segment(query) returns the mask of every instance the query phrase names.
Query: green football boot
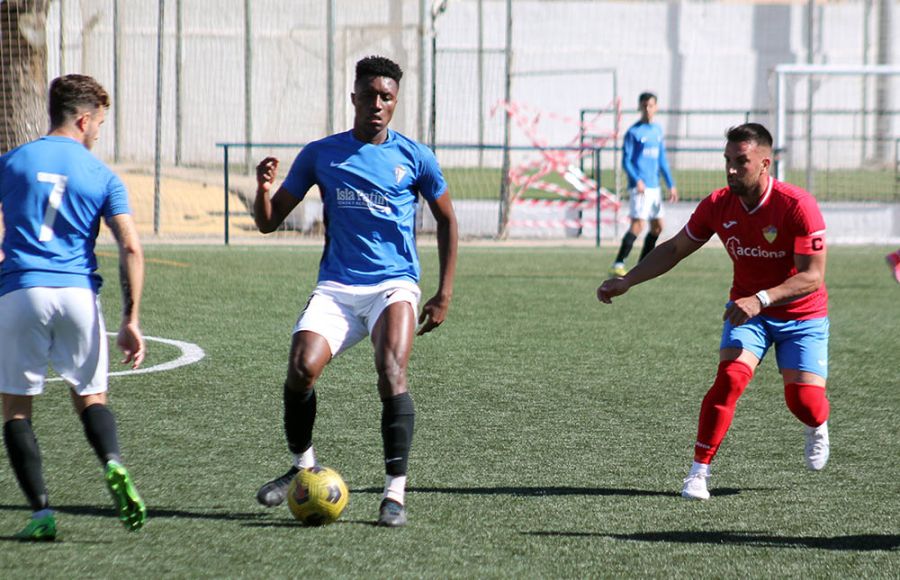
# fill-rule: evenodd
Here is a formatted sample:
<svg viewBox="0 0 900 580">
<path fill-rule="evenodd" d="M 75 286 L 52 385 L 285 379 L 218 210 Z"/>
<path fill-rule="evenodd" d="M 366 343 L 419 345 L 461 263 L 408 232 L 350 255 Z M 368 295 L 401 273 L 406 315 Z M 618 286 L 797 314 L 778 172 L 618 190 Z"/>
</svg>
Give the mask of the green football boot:
<svg viewBox="0 0 900 580">
<path fill-rule="evenodd" d="M 57 536 L 57 530 L 54 515 L 51 514 L 41 518 L 32 518 L 26 527 L 15 535 L 15 538 L 22 541 L 54 541 Z"/>
<path fill-rule="evenodd" d="M 115 461 L 109 461 L 106 466 L 105 477 L 106 483 L 117 509 L 118 518 L 129 531 L 135 531 L 141 528 L 146 520 L 146 506 L 137 491 L 126 468 Z"/>
</svg>

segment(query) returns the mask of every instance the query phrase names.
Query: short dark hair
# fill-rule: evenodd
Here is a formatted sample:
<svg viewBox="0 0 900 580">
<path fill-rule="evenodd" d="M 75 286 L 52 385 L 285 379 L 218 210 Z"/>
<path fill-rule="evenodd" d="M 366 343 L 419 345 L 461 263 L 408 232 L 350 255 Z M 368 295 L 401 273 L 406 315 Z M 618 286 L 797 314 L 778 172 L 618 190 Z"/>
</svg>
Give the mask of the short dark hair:
<svg viewBox="0 0 900 580">
<path fill-rule="evenodd" d="M 56 127 L 65 124 L 79 112 L 79 108 L 88 107 L 94 109 L 102 107 L 109 108 L 110 104 L 110 97 L 104 88 L 92 77 L 79 74 L 70 74 L 56 78 L 52 81 L 49 90 L 48 109 L 52 126 Z"/>
<path fill-rule="evenodd" d="M 734 126 L 729 129 L 726 134 L 727 141 L 730 143 L 738 143 L 751 142 L 755 143 L 759 146 L 764 146 L 770 148 L 773 146 L 773 139 L 771 133 L 762 125 L 758 123 L 746 123 L 740 125 Z"/>
<path fill-rule="evenodd" d="M 355 81 L 371 77 L 384 77 L 391 78 L 399 84 L 403 74 L 403 72 L 399 65 L 393 61 L 385 57 L 372 55 L 364 58 L 356 63 L 356 74 Z"/>
<path fill-rule="evenodd" d="M 651 99 L 658 101 L 657 97 L 654 93 L 648 92 L 642 92 L 639 96 L 639 105 L 642 104 Z"/>
</svg>

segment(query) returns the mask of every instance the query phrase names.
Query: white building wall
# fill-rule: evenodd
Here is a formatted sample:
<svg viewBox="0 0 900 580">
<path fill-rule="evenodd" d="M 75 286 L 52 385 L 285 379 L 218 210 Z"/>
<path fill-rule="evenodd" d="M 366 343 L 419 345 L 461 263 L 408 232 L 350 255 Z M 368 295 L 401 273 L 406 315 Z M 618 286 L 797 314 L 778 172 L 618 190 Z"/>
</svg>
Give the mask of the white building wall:
<svg viewBox="0 0 900 580">
<path fill-rule="evenodd" d="M 647 89 L 658 93 L 661 109 L 748 110 L 774 108 L 771 68 L 783 62 L 806 62 L 806 2 L 772 3 L 687 1 L 674 2 L 514 0 L 513 100 L 546 113 L 538 128 L 549 144 L 571 143 L 577 131 L 573 121 L 549 120 L 551 115 L 573 119 L 583 108 L 604 107 L 620 96 L 623 127 L 636 120 L 636 96 Z M 323 135 L 326 123 L 326 3 L 319 0 L 257 0 L 251 2 L 252 44 L 252 141 L 306 143 Z M 183 29 L 181 140 L 182 163 L 210 165 L 222 161 L 216 142 L 242 142 L 246 139 L 244 73 L 244 0 L 181 0 Z M 479 101 L 476 72 L 476 0 L 452 0 L 437 21 L 437 139 L 443 143 L 475 143 L 479 106 L 485 119 L 485 141 L 502 142 L 502 116 L 493 110 L 503 95 L 503 54 L 506 16 L 504 0 L 484 0 L 485 93 Z M 419 139 L 418 83 L 429 83 L 432 69 L 420 70 L 419 0 L 337 0 L 335 47 L 335 130 L 348 129 L 353 119 L 349 101 L 355 60 L 375 52 L 393 57 L 406 71 L 394 128 Z M 115 150 L 112 135 L 119 134 L 119 160 L 147 163 L 154 159 L 158 3 L 119 0 L 119 95 L 113 95 L 122 125 L 116 132 L 112 114 L 97 153 L 109 159 Z M 64 34 L 49 33 L 50 78 L 64 71 L 96 75 L 112 92 L 114 73 L 112 0 L 68 0 L 51 4 L 51 28 L 65 22 Z M 864 3 L 860 0 L 816 4 L 817 32 L 814 59 L 817 63 L 863 64 Z M 175 92 L 175 0 L 166 0 L 162 144 L 164 163 L 174 163 L 176 147 Z M 816 104 L 825 108 L 861 104 L 861 93 L 834 86 L 816 94 Z M 728 125 L 743 122 L 743 115 L 690 119 L 690 131 L 717 138 Z M 686 135 L 686 119 L 660 116 L 669 135 Z M 852 133 L 860 124 L 846 119 L 821 129 Z M 525 72 L 549 69 L 574 71 L 569 74 L 525 76 Z M 796 86 L 795 107 L 805 106 L 805 87 Z M 532 140 L 514 128 L 514 144 L 529 145 Z M 892 110 L 900 109 L 899 88 L 893 92 Z M 900 54 L 900 35 L 893 35 L 893 54 Z M 894 10 L 894 30 L 900 30 L 900 10 Z M 600 128 L 610 130 L 612 119 Z"/>
</svg>

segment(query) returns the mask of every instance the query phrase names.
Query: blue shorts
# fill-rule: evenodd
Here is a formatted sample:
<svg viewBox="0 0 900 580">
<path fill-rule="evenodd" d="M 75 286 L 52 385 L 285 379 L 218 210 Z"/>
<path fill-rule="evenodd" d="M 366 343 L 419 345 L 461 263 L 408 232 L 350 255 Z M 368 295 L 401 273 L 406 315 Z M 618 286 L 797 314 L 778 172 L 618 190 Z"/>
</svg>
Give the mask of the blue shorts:
<svg viewBox="0 0 900 580">
<path fill-rule="evenodd" d="M 751 352 L 761 361 L 771 345 L 775 345 L 776 359 L 779 369 L 793 369 L 812 373 L 827 379 L 828 359 L 829 318 L 825 317 L 805 320 L 782 320 L 761 316 L 757 316 L 736 327 L 725 321 L 723 329 L 720 348 L 739 348 Z"/>
</svg>

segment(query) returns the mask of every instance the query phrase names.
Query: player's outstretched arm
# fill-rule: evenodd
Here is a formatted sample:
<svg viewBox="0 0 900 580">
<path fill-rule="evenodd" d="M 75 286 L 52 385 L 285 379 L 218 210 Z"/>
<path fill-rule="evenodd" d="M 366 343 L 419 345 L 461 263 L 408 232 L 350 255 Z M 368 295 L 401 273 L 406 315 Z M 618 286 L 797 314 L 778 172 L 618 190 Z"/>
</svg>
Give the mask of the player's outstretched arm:
<svg viewBox="0 0 900 580">
<path fill-rule="evenodd" d="M 599 301 L 607 304 L 611 303 L 612 298 L 626 293 L 631 287 L 664 274 L 676 265 L 683 259 L 704 245 L 693 240 L 682 229 L 676 236 L 659 245 L 623 277 L 617 277 L 606 280 L 597 290 L 597 297 Z"/>
<path fill-rule="evenodd" d="M 437 239 L 439 259 L 439 285 L 436 294 L 426 302 L 419 317 L 420 327 L 417 334 L 422 335 L 432 330 L 444 322 L 447 314 L 452 296 L 456 268 L 458 241 L 458 226 L 449 191 L 445 191 L 437 200 L 429 201 L 429 207 L 437 223 Z"/>
<path fill-rule="evenodd" d="M 139 325 L 139 311 L 144 279 L 144 259 L 142 249 L 134 222 L 130 214 L 120 214 L 110 217 L 107 222 L 118 244 L 119 254 L 120 285 L 122 296 L 122 316 L 117 337 L 117 345 L 124 355 L 123 364 L 131 363 L 132 368 L 136 369 L 141 365 L 146 353 L 144 340 Z"/>
<path fill-rule="evenodd" d="M 281 186 L 274 196 L 270 197 L 277 175 L 278 159 L 274 157 L 266 157 L 257 165 L 257 181 L 258 185 L 254 205 L 254 220 L 259 231 L 263 233 L 270 233 L 276 230 L 288 215 L 301 200 L 292 195 Z"/>
</svg>

